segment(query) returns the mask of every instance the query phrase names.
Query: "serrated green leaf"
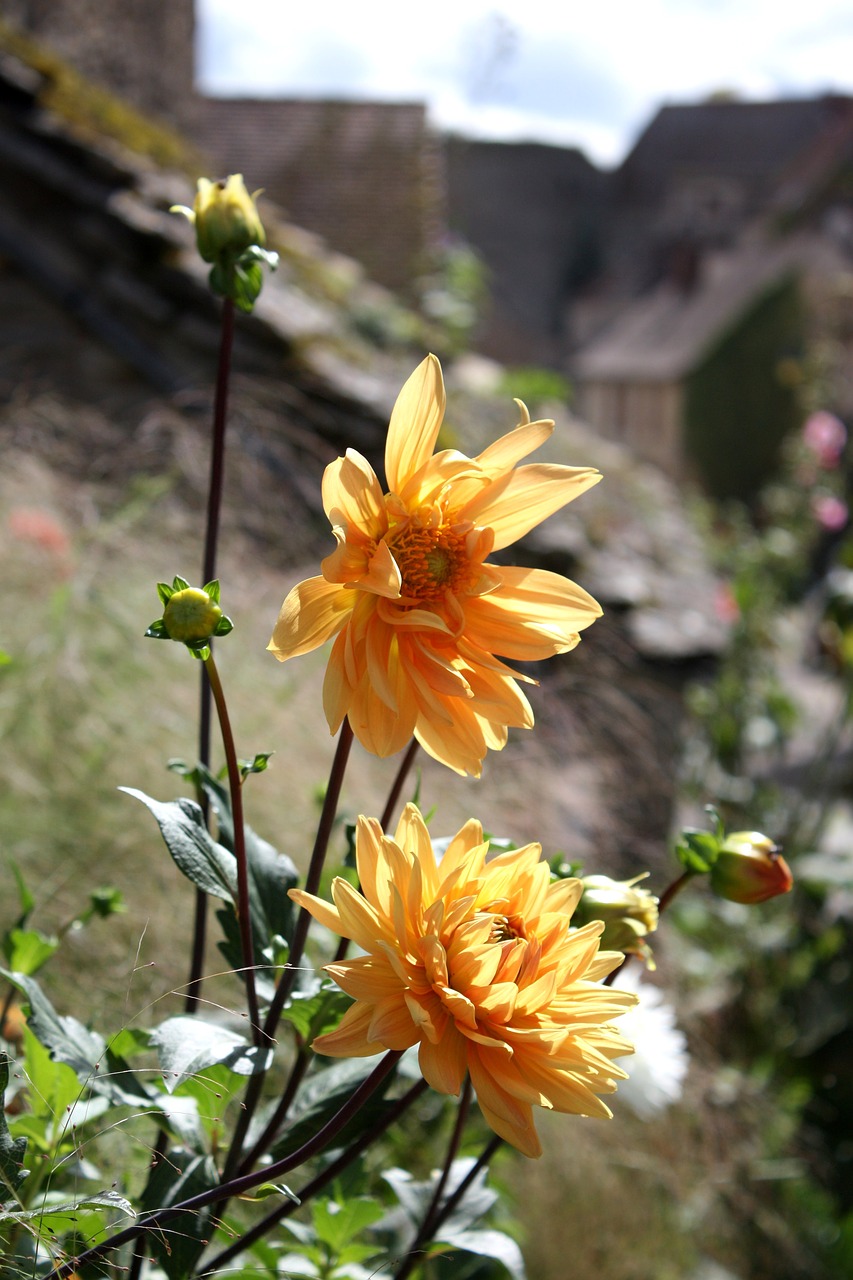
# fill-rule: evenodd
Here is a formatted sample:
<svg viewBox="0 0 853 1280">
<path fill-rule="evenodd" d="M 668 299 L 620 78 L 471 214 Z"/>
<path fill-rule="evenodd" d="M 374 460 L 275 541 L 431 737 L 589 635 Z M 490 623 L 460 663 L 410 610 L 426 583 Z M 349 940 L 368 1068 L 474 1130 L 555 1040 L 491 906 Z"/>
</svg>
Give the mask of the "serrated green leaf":
<svg viewBox="0 0 853 1280">
<path fill-rule="evenodd" d="M 150 810 L 157 822 L 169 852 L 182 873 L 204 892 L 233 903 L 237 898 L 236 875 L 236 862 L 232 853 L 213 840 L 205 827 L 201 807 L 189 799 L 181 798 L 171 802 L 160 802 L 133 788 L 118 788 L 139 800 Z"/>
<path fill-rule="evenodd" d="M 28 1171 L 22 1167 L 27 1147 L 27 1139 L 23 1137 L 12 1138 L 7 1125 L 4 1107 L 0 1106 L 0 1191 L 3 1201 L 13 1199 L 18 1189 L 28 1176 Z M 9 1081 L 9 1070 L 10 1058 L 4 1053 L 0 1053 L 0 1100 L 4 1097 Z"/>
<path fill-rule="evenodd" d="M 180 1015 L 166 1021 L 151 1034 L 151 1044 L 157 1049 L 166 1089 L 170 1094 L 185 1080 L 212 1066 L 223 1065 L 239 1076 L 247 1076 L 268 1070 L 273 1058 L 273 1049 L 253 1047 L 246 1038 L 219 1025 L 206 1022 L 195 1016 Z"/>
</svg>

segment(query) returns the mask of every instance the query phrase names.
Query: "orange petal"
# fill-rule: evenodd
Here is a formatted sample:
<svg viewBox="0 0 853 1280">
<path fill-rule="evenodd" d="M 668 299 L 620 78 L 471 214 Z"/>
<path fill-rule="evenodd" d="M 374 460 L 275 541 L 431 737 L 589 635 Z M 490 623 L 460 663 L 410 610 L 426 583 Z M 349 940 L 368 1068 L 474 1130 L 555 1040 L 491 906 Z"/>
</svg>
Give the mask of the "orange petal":
<svg viewBox="0 0 853 1280">
<path fill-rule="evenodd" d="M 577 468 L 541 463 L 520 467 L 511 472 L 505 483 L 499 482 L 481 493 L 458 512 L 459 519 L 470 519 L 493 530 L 495 535 L 494 549 L 499 550 L 515 542 L 556 511 L 594 485 L 603 477 L 594 468 Z"/>
<path fill-rule="evenodd" d="M 490 476 L 496 476 L 514 467 L 517 462 L 538 448 L 550 437 L 554 430 L 554 420 L 540 420 L 535 422 L 524 422 L 516 428 L 488 446 L 475 460 Z"/>
<path fill-rule="evenodd" d="M 334 635 L 343 626 L 352 610 L 353 595 L 337 584 L 330 584 L 322 577 L 315 577 L 303 581 L 293 588 L 283 603 L 268 649 L 281 661 L 312 651 Z"/>
<path fill-rule="evenodd" d="M 571 650 L 578 642 L 577 633 L 593 623 L 602 613 L 600 606 L 589 594 L 571 580 L 550 571 L 520 567 L 494 567 L 502 582 L 498 589 L 486 595 L 468 598 L 465 602 L 465 638 L 482 648 L 515 661 L 533 661 Z"/>
<path fill-rule="evenodd" d="M 340 457 L 326 467 L 322 483 L 322 493 L 324 509 L 332 525 L 353 526 L 367 538 L 379 540 L 388 529 L 382 488 L 369 462 L 354 449 L 348 449 L 344 458 Z"/>
<path fill-rule="evenodd" d="M 385 466 L 388 488 L 391 493 L 399 493 L 409 479 L 432 455 L 444 415 L 445 405 L 445 393 L 440 364 L 435 356 L 430 355 L 418 367 L 405 383 L 393 409 L 386 439 Z"/>
<path fill-rule="evenodd" d="M 316 1038 L 312 1043 L 312 1047 L 316 1052 L 333 1057 L 349 1057 L 372 1056 L 382 1052 L 383 1046 L 369 1040 L 367 1035 L 372 1017 L 372 1006 L 357 1002 L 346 1011 L 339 1025 L 334 1031 Z"/>
<path fill-rule="evenodd" d="M 467 1052 L 465 1039 L 450 1025 L 437 1044 L 422 1039 L 418 1056 L 421 1071 L 429 1086 L 441 1094 L 458 1095 L 467 1071 Z"/>
</svg>

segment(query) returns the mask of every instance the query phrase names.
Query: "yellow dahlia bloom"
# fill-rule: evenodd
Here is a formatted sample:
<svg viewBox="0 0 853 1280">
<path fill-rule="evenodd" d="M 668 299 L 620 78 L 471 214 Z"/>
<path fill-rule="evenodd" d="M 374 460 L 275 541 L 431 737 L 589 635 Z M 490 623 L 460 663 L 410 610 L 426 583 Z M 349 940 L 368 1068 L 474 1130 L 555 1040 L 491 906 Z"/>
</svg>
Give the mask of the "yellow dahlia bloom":
<svg viewBox="0 0 853 1280">
<path fill-rule="evenodd" d="M 333 905 L 297 889 L 289 895 L 331 930 L 354 941 L 365 954 L 325 969 L 354 1001 L 336 1030 L 314 1040 L 313 1048 L 332 1057 L 368 1056 L 418 1045 L 420 1069 L 436 1091 L 457 1095 L 468 1072 L 484 1116 L 493 1130 L 529 1157 L 542 1154 L 532 1115 L 533 1104 L 579 1115 L 611 1116 L 598 1094 L 610 1093 L 626 1075 L 612 1060 L 633 1050 L 609 1022 L 637 1002 L 634 995 L 599 984 L 623 960 L 620 952 L 599 952 L 600 921 L 573 931 L 569 920 L 583 890 L 579 880 L 554 881 L 536 843 L 489 859 L 481 825 L 471 820 L 453 838 L 440 861 L 436 857 L 422 816 L 412 804 L 406 807 L 393 840 L 383 834 L 376 819 L 358 818 L 356 851 L 362 894 L 341 877 L 332 882 Z"/>
<path fill-rule="evenodd" d="M 520 401 L 521 424 L 472 459 L 452 449 L 433 453 L 446 406 L 439 360 L 429 355 L 404 385 L 391 416 L 385 448 L 386 494 L 369 463 L 354 449 L 328 466 L 323 479 L 323 501 L 338 548 L 322 562 L 322 575 L 303 581 L 286 597 L 269 648 L 281 661 L 310 651 L 336 635 L 324 683 L 324 710 L 333 734 L 346 716 L 365 749 L 382 757 L 398 752 L 414 735 L 429 754 L 458 772 L 479 775 L 485 752 L 505 745 L 508 726 L 532 727 L 533 711 L 515 681 L 525 679 L 494 655 L 525 663 L 568 651 L 578 643 L 580 631 L 602 613 L 597 603 L 577 585 L 552 571 L 495 565 L 487 560 L 602 478 L 594 469 L 545 464 L 514 465 L 546 440 L 554 422 L 532 421 Z"/>
</svg>

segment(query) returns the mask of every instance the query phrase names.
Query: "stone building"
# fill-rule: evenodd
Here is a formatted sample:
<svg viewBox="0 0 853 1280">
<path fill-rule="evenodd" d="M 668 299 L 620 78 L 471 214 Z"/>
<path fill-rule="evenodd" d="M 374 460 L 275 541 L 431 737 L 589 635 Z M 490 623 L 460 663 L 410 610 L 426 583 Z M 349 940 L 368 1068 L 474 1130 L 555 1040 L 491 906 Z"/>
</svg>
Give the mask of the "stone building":
<svg viewBox="0 0 853 1280">
<path fill-rule="evenodd" d="M 115 93 L 141 111 L 182 129 L 192 129 L 196 105 L 194 52 L 195 0 L 126 0 L 107 6 L 100 0 L 4 0 L 2 20 L 33 38 L 71 65 L 81 76 Z"/>
</svg>

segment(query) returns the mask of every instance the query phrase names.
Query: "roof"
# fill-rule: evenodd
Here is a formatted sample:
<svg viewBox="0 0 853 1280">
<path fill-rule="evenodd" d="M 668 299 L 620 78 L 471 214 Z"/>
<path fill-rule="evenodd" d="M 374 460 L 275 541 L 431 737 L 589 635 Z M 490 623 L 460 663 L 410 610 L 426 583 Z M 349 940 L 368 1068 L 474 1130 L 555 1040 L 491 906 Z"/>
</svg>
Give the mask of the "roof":
<svg viewBox="0 0 853 1280">
<path fill-rule="evenodd" d="M 834 95 L 767 102 L 715 101 L 693 104 L 664 106 L 648 125 L 617 172 L 616 183 L 622 198 L 659 198 L 661 182 L 668 183 L 681 173 L 692 172 L 741 178 L 755 188 L 776 176 L 853 108 L 853 99 Z"/>
<path fill-rule="evenodd" d="M 699 287 L 687 293 L 667 283 L 626 307 L 606 331 L 577 353 L 572 362 L 572 374 L 584 381 L 628 381 L 655 382 L 679 380 L 690 372 L 716 339 L 743 315 L 763 292 L 791 275 L 836 256 L 829 246 L 811 237 L 799 236 L 772 243 L 753 243 L 735 250 L 711 255 L 705 265 Z"/>
</svg>

